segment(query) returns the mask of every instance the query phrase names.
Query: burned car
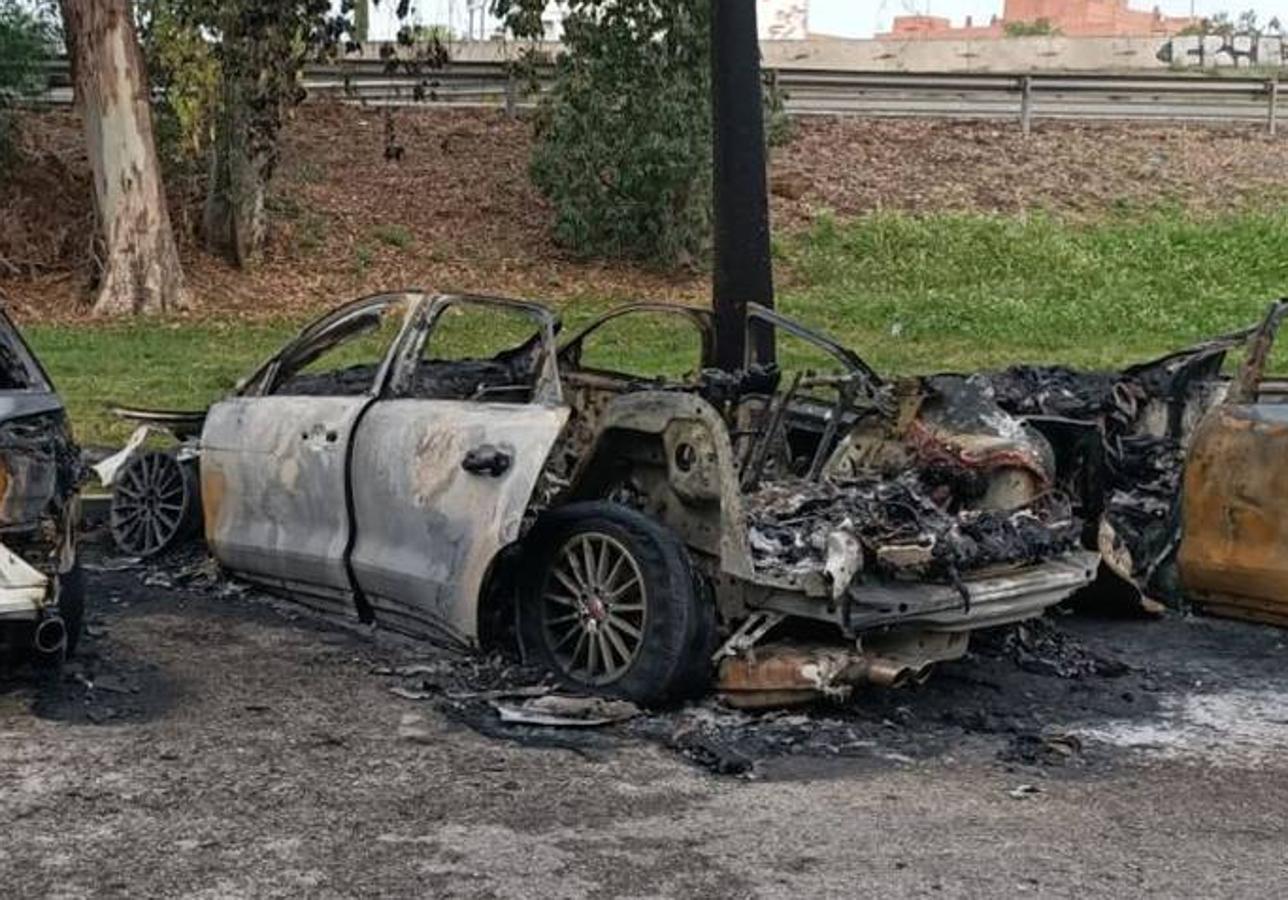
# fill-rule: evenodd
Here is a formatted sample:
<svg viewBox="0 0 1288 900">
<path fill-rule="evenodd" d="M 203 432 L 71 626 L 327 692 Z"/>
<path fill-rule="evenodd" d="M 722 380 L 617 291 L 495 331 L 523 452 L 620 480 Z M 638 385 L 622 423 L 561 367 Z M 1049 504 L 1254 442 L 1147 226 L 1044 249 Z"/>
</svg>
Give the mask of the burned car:
<svg viewBox="0 0 1288 900">
<path fill-rule="evenodd" d="M 40 661 L 59 661 L 76 647 L 83 626 L 86 587 L 77 558 L 76 534 L 79 518 L 78 490 L 82 473 L 80 452 L 73 440 L 65 409 L 49 378 L 7 315 L 0 311 L 0 658 L 11 659 L 32 650 Z"/>
<path fill-rule="evenodd" d="M 613 310 L 560 343 L 558 319 L 544 306 L 520 300 L 404 292 L 359 299 L 318 320 L 205 414 L 133 414 L 194 433 L 205 537 L 219 563 L 242 578 L 286 592 L 317 609 L 414 636 L 470 647 L 512 622 L 525 653 L 572 683 L 651 702 L 703 690 L 717 671 L 721 693 L 744 706 L 848 691 L 857 683 L 897 684 L 927 676 L 936 663 L 963 655 L 971 631 L 1034 617 L 1085 585 L 1095 576 L 1099 556 L 1081 547 L 1081 525 L 1058 490 L 1055 450 L 1041 433 L 999 407 L 983 384 L 915 378 L 887 381 L 841 345 L 767 309 L 750 309 L 751 336 L 776 333 L 790 365 L 749 363 L 736 373 L 714 369 L 712 320 L 706 311 L 647 303 Z M 667 359 L 687 345 L 691 356 L 679 371 L 619 371 L 620 344 L 663 333 Z M 796 644 L 766 643 L 790 633 Z"/>
<path fill-rule="evenodd" d="M 1177 607 L 1197 601 L 1208 610 L 1230 613 L 1262 611 L 1261 620 L 1287 624 L 1288 545 L 1281 429 L 1288 384 L 1264 375 L 1277 331 L 1288 310 L 1288 300 L 1273 303 L 1261 323 L 1118 371 L 1083 371 L 1061 366 L 1017 366 L 1000 372 L 947 377 L 982 382 L 1000 407 L 1045 435 L 1057 454 L 1056 480 L 1084 524 L 1083 545 L 1102 554 L 1102 569 L 1094 593 L 1102 604 L 1132 604 L 1147 598 Z M 1239 353 L 1245 354 L 1233 375 L 1226 373 Z"/>
</svg>

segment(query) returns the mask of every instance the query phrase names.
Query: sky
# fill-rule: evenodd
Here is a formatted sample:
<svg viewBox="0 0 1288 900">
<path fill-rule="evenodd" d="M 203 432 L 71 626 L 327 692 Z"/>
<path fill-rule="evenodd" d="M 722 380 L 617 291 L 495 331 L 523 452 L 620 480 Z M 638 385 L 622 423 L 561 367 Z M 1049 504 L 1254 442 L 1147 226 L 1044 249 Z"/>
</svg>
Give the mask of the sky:
<svg viewBox="0 0 1288 900">
<path fill-rule="evenodd" d="M 868 37 L 877 31 L 888 30 L 892 17 L 910 12 L 925 13 L 951 18 L 959 26 L 969 14 L 978 22 L 985 23 L 995 14 L 1000 14 L 1005 0 L 810 0 L 809 27 L 812 32 L 851 37 Z M 1131 6 L 1141 10 L 1150 10 L 1156 4 L 1168 15 L 1189 15 L 1192 3 L 1196 15 L 1209 15 L 1222 11 L 1235 12 L 1250 8 L 1256 9 L 1264 22 L 1277 15 L 1288 27 L 1288 0 L 1131 0 Z M 426 23 L 451 21 L 460 32 L 465 30 L 466 10 L 470 0 L 414 0 L 413 7 L 419 20 Z M 398 25 L 393 11 L 397 4 L 396 0 L 377 0 L 372 15 L 372 35 L 381 37 L 390 36 L 397 31 Z"/>
<path fill-rule="evenodd" d="M 967 15 L 972 15 L 977 22 L 986 23 L 992 15 L 1001 13 L 1004 0 L 811 0 L 809 25 L 812 32 L 858 37 L 870 36 L 873 32 L 888 29 L 892 18 L 910 11 L 948 17 L 960 26 Z M 1264 22 L 1276 15 L 1288 26 L 1288 0 L 1193 0 L 1193 5 L 1197 15 L 1209 15 L 1222 11 L 1235 12 L 1250 8 L 1256 9 Z M 1131 7 L 1147 11 L 1158 5 L 1166 15 L 1189 15 L 1191 8 L 1191 0 L 1133 0 Z"/>
</svg>

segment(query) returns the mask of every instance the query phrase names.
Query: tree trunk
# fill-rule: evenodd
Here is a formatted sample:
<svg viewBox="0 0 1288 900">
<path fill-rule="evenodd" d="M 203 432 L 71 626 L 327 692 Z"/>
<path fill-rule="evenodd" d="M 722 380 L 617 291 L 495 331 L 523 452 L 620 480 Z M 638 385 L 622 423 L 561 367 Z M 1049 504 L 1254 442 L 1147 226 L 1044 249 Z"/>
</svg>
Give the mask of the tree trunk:
<svg viewBox="0 0 1288 900">
<path fill-rule="evenodd" d="M 230 77 L 225 83 L 223 101 L 217 119 L 203 219 L 202 233 L 206 247 L 240 267 L 248 267 L 258 260 L 267 232 L 265 197 L 267 178 L 272 166 L 270 155 L 252 136 L 248 118 L 249 107 L 243 94 L 243 86 Z"/>
<path fill-rule="evenodd" d="M 155 146 L 150 107 L 149 88 L 128 0 L 60 0 L 72 70 L 76 101 L 83 120 L 94 181 L 96 209 L 105 249 L 102 278 L 94 305 L 95 313 L 114 314 L 167 311 L 186 304 L 186 291 L 164 193 Z"/>
</svg>

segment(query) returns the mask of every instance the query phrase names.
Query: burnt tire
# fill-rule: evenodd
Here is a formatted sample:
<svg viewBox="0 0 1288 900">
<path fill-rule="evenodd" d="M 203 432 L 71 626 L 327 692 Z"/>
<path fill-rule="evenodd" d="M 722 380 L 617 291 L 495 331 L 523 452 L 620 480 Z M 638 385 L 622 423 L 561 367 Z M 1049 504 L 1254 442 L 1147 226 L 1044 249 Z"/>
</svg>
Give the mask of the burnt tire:
<svg viewBox="0 0 1288 900">
<path fill-rule="evenodd" d="M 194 534 L 200 521 L 201 509 L 199 483 L 193 463 L 179 460 L 172 452 L 146 451 L 134 456 L 118 473 L 113 485 L 109 523 L 109 529 L 118 548 L 128 554 L 145 558 L 157 555 Z"/>
<path fill-rule="evenodd" d="M 710 679 L 709 646 L 714 638 L 714 617 L 708 592 L 699 589 L 685 546 L 673 533 L 639 512 L 609 502 L 587 502 L 568 505 L 543 515 L 525 539 L 518 609 L 519 636 L 526 657 L 577 688 L 617 695 L 647 705 L 664 703 L 703 691 Z"/>
</svg>

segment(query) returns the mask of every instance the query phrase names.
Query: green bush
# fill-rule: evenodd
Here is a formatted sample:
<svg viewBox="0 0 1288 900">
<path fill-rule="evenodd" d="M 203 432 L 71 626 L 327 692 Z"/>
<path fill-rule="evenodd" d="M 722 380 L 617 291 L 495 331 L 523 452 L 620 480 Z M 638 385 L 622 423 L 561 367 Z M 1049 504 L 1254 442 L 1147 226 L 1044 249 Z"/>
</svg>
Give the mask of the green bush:
<svg viewBox="0 0 1288 900">
<path fill-rule="evenodd" d="M 221 73 L 213 44 L 200 25 L 190 19 L 183 0 L 136 0 L 136 13 L 141 21 L 140 36 L 150 79 L 155 92 L 154 119 L 159 152 L 164 163 L 176 174 L 203 169 L 213 130 L 213 117 L 218 104 Z"/>
<path fill-rule="evenodd" d="M 708 0 L 622 0 L 612 3 L 572 0 L 564 24 L 565 53 L 558 58 L 553 89 L 539 112 L 531 173 L 534 183 L 554 205 L 556 241 L 579 255 L 634 257 L 667 265 L 692 263 L 704 257 L 709 243 L 711 212 L 711 134 Z"/>
<path fill-rule="evenodd" d="M 55 42 L 54 28 L 49 21 L 39 16 L 14 0 L 0 0 L 0 164 L 0 176 L 4 173 L 13 151 L 12 119 L 11 110 L 16 102 L 39 93 L 45 89 L 45 76 L 41 64 L 53 55 Z"/>
</svg>

